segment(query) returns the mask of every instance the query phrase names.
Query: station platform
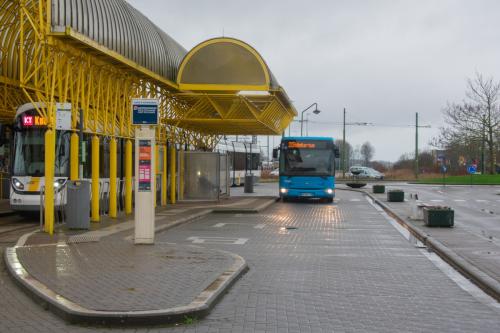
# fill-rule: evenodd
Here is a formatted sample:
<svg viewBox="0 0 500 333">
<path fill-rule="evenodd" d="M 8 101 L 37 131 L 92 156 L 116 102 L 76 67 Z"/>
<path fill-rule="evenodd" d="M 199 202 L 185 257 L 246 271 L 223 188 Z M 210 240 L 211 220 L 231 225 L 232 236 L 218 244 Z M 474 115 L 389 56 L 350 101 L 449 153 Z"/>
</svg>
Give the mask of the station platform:
<svg viewBox="0 0 500 333">
<path fill-rule="evenodd" d="M 53 236 L 37 231 L 22 236 L 15 247 L 7 248 L 4 255 L 10 273 L 28 294 L 66 320 L 73 323 L 104 324 L 149 324 L 175 322 L 183 322 L 192 318 L 200 318 L 206 314 L 226 289 L 248 269 L 244 258 L 229 252 L 204 248 L 194 245 L 183 245 L 158 241 L 153 245 L 133 245 L 134 221 L 123 215 L 117 219 L 104 218 L 98 223 L 92 223 L 89 231 L 69 230 L 62 225 L 58 226 Z M 156 232 L 164 231 L 174 226 L 196 220 L 213 213 L 238 212 L 245 214 L 258 213 L 276 201 L 276 197 L 263 196 L 259 197 L 233 197 L 217 202 L 183 202 L 156 209 Z"/>
</svg>

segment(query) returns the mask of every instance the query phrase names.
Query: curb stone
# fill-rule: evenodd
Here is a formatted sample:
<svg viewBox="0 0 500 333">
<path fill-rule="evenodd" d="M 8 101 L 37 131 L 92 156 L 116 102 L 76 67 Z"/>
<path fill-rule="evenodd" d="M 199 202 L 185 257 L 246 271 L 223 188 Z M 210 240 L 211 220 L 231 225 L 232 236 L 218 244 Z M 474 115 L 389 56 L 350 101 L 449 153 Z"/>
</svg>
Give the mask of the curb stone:
<svg viewBox="0 0 500 333">
<path fill-rule="evenodd" d="M 226 291 L 249 269 L 245 260 L 238 255 L 224 251 L 220 251 L 233 257 L 236 261 L 231 268 L 223 273 L 188 305 L 166 309 L 147 311 L 129 311 L 125 312 L 103 311 L 98 311 L 84 308 L 56 293 L 30 275 L 22 265 L 17 256 L 16 250 L 17 246 L 6 248 L 4 255 L 4 260 L 10 274 L 16 282 L 26 291 L 29 296 L 60 317 L 72 323 L 101 324 L 108 324 L 115 325 L 130 324 L 134 325 L 143 324 L 153 325 L 154 324 L 177 323 L 183 320 L 188 316 L 198 318 L 206 316 Z M 231 208 L 227 210 L 208 209 L 186 217 L 172 223 L 157 227 L 154 233 L 166 230 L 175 226 L 198 219 L 215 212 L 246 213 L 258 213 L 276 202 L 278 198 L 271 198 L 254 209 L 243 209 Z"/>
<path fill-rule="evenodd" d="M 50 310 L 57 315 L 71 323 L 98 324 L 118 325 L 129 324 L 135 325 L 144 324 L 150 325 L 181 322 L 186 317 L 200 318 L 208 314 L 225 292 L 249 269 L 245 259 L 235 254 L 224 251 L 219 251 L 229 255 L 235 260 L 232 266 L 217 278 L 188 305 L 165 309 L 138 311 L 104 311 L 87 309 L 67 299 L 51 290 L 28 273 L 19 261 L 16 251 L 16 247 L 10 247 L 5 250 L 4 258 L 9 272 L 14 279 L 35 301 L 42 303 L 43 307 Z"/>
<path fill-rule="evenodd" d="M 225 213 L 238 214 L 236 213 L 244 214 L 246 213 L 251 214 L 258 213 L 265 209 L 279 200 L 278 196 L 277 198 L 271 198 L 265 202 L 254 208 L 226 208 L 220 207 L 222 208 L 216 208 L 211 211 L 214 213 Z"/>
</svg>

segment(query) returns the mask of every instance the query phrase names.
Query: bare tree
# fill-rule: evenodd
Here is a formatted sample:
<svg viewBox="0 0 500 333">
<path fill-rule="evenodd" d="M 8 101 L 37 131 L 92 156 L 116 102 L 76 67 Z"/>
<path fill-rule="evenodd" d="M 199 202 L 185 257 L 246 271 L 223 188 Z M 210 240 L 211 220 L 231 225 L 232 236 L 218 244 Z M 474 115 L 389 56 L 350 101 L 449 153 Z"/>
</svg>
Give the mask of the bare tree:
<svg viewBox="0 0 500 333">
<path fill-rule="evenodd" d="M 350 161 L 353 154 L 353 149 L 351 145 L 350 145 L 348 141 L 345 142 L 345 157 L 343 156 L 344 150 L 344 142 L 342 139 L 338 139 L 334 141 L 336 142 L 335 143 L 339 149 L 341 155 L 340 166 L 341 168 L 342 166 L 342 158 L 344 157 L 345 159 L 346 167 L 348 167 Z"/>
<path fill-rule="evenodd" d="M 363 143 L 360 149 L 360 153 L 364 162 L 365 166 L 369 166 L 368 165 L 370 161 L 373 157 L 375 149 L 374 148 L 369 142 L 364 142 L 366 143 Z"/>
<path fill-rule="evenodd" d="M 498 139 L 500 120 L 500 109 L 498 104 L 500 95 L 500 82 L 495 82 L 492 77 L 485 79 L 481 74 L 476 73 L 475 79 L 467 79 L 467 84 L 466 97 L 469 99 L 459 104 L 452 103 L 447 105 L 444 111 L 445 121 L 449 127 L 441 128 L 441 132 L 437 141 L 443 146 L 447 147 L 455 145 L 459 142 L 467 146 L 473 142 L 480 142 L 483 146 L 482 151 L 487 145 L 488 155 L 489 172 L 494 174 L 496 161 L 496 147 Z"/>
</svg>

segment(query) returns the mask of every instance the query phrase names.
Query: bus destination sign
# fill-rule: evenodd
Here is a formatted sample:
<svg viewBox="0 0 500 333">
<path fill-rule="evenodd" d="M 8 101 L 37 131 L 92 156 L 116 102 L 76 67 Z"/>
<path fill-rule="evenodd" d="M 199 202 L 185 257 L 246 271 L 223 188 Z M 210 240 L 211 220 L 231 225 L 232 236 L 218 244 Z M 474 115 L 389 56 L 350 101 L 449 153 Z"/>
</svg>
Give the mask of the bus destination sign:
<svg viewBox="0 0 500 333">
<path fill-rule="evenodd" d="M 303 142 L 289 141 L 288 144 L 288 148 L 311 149 L 317 148 L 315 143 L 307 143 Z"/>
</svg>

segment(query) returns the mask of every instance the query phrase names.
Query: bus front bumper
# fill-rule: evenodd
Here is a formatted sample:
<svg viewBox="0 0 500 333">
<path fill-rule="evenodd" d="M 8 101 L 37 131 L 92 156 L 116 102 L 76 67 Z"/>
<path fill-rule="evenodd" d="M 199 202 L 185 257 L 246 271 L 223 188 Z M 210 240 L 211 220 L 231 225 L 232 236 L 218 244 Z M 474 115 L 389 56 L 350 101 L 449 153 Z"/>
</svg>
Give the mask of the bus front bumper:
<svg viewBox="0 0 500 333">
<path fill-rule="evenodd" d="M 280 197 L 291 198 L 334 198 L 335 196 L 335 190 L 331 190 L 331 193 L 324 189 L 286 189 L 286 192 L 284 189 L 280 189 Z"/>
</svg>

